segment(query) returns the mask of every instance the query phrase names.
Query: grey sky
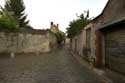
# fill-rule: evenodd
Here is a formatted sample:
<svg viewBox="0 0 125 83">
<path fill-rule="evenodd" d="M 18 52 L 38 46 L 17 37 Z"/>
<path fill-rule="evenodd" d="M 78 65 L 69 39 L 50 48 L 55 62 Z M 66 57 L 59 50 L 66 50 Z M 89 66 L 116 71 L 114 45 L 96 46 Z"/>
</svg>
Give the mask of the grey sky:
<svg viewBox="0 0 125 83">
<path fill-rule="evenodd" d="M 104 7 L 108 0 L 24 0 L 24 2 L 26 6 L 26 12 L 28 15 L 28 19 L 30 19 L 30 25 L 37 29 L 43 29 L 43 28 L 45 29 L 50 27 L 50 22 L 52 21 L 57 24 L 57 23 L 59 24 L 59 28 L 64 31 L 66 31 L 65 28 L 68 27 L 69 22 L 76 18 L 76 13 L 80 14 L 84 12 L 84 11 L 89 9 L 90 13 L 90 17 L 95 17 L 101 13 Z M 3 5 L 4 4 L 4 0 L 0 0 L 0 5 Z"/>
</svg>

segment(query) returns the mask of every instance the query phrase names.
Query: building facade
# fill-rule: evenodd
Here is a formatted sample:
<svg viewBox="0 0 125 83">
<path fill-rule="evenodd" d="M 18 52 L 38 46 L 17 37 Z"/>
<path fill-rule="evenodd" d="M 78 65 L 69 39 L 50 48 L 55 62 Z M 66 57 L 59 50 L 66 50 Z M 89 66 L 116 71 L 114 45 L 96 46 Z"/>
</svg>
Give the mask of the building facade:
<svg viewBox="0 0 125 83">
<path fill-rule="evenodd" d="M 57 25 L 52 22 L 50 24 L 50 30 L 54 33 L 60 32 L 59 31 L 59 24 L 57 24 Z"/>
<path fill-rule="evenodd" d="M 79 52 L 81 49 L 81 56 L 82 56 L 86 59 L 91 63 L 92 62 L 94 66 L 99 67 L 105 67 L 121 73 L 125 74 L 125 38 L 125 0 L 109 0 L 106 6 L 100 15 L 95 18 L 85 27 L 84 28 L 82 32 L 78 35 L 73 38 L 72 47 L 77 52 Z M 81 39 L 80 37 L 81 35 Z M 81 47 L 78 47 L 79 46 Z"/>
</svg>

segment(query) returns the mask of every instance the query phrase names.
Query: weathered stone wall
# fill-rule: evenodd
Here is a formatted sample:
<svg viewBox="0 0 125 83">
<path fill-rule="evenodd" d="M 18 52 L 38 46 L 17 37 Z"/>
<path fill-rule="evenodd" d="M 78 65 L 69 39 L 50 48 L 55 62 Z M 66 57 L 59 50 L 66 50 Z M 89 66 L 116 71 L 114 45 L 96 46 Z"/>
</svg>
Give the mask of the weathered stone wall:
<svg viewBox="0 0 125 83">
<path fill-rule="evenodd" d="M 55 44 L 55 38 L 48 32 L 47 32 L 44 34 L 40 34 L 24 33 L 14 33 L 10 32 L 8 33 L 4 32 L 0 32 L 0 53 L 8 53 L 12 52 L 17 53 L 22 53 L 37 52 L 49 52 L 50 50 L 50 42 L 51 40 L 52 44 Z M 49 36 L 51 35 L 51 37 Z"/>
<path fill-rule="evenodd" d="M 70 39 L 66 37 L 65 38 L 65 44 L 70 44 Z"/>
<path fill-rule="evenodd" d="M 76 47 L 76 51 L 80 56 L 82 54 L 82 50 L 83 46 L 82 39 L 83 41 L 82 35 L 78 34 L 80 35 L 77 35 L 76 40 L 77 38 L 76 45 L 77 43 Z"/>
<path fill-rule="evenodd" d="M 56 48 L 57 46 L 57 41 L 56 37 L 54 33 L 50 32 L 49 35 L 49 45 L 50 49 Z"/>
<path fill-rule="evenodd" d="M 71 43 L 72 47 L 72 50 L 76 52 L 81 56 L 83 56 L 83 49 L 86 45 L 86 34 L 85 30 L 82 30 L 82 32 L 74 37 L 72 40 L 72 45 Z"/>
<path fill-rule="evenodd" d="M 72 38 L 71 47 L 74 52 L 75 50 L 75 38 Z"/>
</svg>

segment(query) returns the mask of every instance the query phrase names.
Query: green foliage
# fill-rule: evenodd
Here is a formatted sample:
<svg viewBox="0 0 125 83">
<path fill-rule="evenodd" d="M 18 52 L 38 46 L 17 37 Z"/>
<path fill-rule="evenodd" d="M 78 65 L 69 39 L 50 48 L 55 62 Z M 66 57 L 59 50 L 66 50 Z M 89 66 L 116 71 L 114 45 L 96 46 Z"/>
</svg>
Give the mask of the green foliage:
<svg viewBox="0 0 125 83">
<path fill-rule="evenodd" d="M 69 35 L 66 35 L 70 38 L 72 38 L 76 35 L 81 32 L 81 31 L 89 22 L 90 21 L 89 16 L 89 11 L 86 12 L 86 17 L 84 14 L 80 14 L 82 15 L 78 16 L 77 15 L 78 19 L 74 20 L 69 23 L 69 27 L 67 29 L 67 34 Z"/>
<path fill-rule="evenodd" d="M 12 12 L 12 14 L 15 20 L 18 22 L 20 28 L 21 27 L 26 27 L 28 25 L 29 21 L 26 21 L 27 15 L 26 16 L 24 12 L 25 10 L 25 6 L 23 0 L 6 0 L 5 5 L 5 9 L 10 12 Z"/>
<path fill-rule="evenodd" d="M 65 41 L 65 35 L 60 32 L 56 32 L 58 33 L 55 33 L 57 39 L 57 43 L 60 44 L 64 41 Z"/>
<path fill-rule="evenodd" d="M 0 27 L 1 31 L 2 29 L 6 30 L 10 30 L 8 31 L 13 30 L 17 30 L 18 24 L 15 20 L 11 14 L 12 13 L 5 10 L 3 8 L 0 15 Z"/>
</svg>

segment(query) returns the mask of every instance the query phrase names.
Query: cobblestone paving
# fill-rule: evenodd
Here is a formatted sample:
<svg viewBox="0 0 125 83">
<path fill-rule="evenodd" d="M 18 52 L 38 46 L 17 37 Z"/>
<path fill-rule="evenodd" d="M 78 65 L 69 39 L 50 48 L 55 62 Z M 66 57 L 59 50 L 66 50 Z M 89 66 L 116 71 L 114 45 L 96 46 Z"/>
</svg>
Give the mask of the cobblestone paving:
<svg viewBox="0 0 125 83">
<path fill-rule="evenodd" d="M 18 56 L 12 59 L 13 58 L 0 58 L 0 83 L 106 83 L 102 81 L 104 80 L 99 79 L 93 72 L 82 66 L 80 66 L 80 65 L 70 54 L 67 49 L 59 49 L 50 53 L 44 54 L 40 54 L 39 56 L 29 55 L 22 56 Z"/>
</svg>

